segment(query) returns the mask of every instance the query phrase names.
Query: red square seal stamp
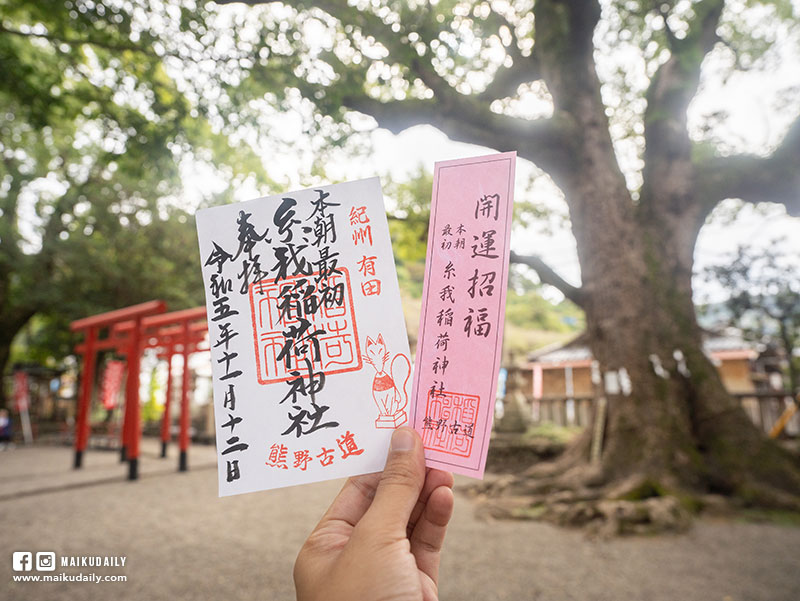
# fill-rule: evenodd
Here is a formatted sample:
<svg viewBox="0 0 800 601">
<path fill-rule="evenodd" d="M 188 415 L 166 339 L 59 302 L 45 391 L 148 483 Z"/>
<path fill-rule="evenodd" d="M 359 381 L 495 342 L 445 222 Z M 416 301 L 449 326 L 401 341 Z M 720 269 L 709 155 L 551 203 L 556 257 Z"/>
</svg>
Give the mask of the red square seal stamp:
<svg viewBox="0 0 800 601">
<path fill-rule="evenodd" d="M 456 456 L 469 457 L 472 451 L 474 437 L 480 404 L 480 396 L 444 391 L 431 391 L 428 396 L 426 411 L 422 424 L 423 442 L 425 448 Z"/>
<path fill-rule="evenodd" d="M 349 274 L 347 269 L 340 267 L 337 272 L 317 282 L 316 273 L 308 276 L 293 276 L 276 282 L 272 279 L 265 279 L 250 285 L 249 289 L 258 382 L 263 385 L 294 379 L 290 372 L 296 370 L 306 373 L 305 360 L 309 358 L 315 371 L 320 371 L 328 375 L 359 370 L 362 366 L 362 361 Z M 323 329 L 325 333 L 318 337 L 320 351 L 318 360 L 313 357 L 311 346 L 305 353 L 290 354 L 288 367 L 285 360 L 278 358 L 286 342 L 285 331 L 294 326 L 300 326 L 302 318 L 311 322 L 311 330 Z"/>
</svg>

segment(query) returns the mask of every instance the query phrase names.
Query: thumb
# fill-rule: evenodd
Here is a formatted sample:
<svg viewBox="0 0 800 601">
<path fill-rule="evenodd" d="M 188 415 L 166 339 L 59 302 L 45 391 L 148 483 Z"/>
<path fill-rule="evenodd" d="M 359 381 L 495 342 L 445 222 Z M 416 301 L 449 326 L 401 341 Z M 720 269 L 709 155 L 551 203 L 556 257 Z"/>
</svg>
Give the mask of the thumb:
<svg viewBox="0 0 800 601">
<path fill-rule="evenodd" d="M 377 487 L 373 502 L 361 522 L 368 528 L 384 528 L 401 536 L 406 537 L 406 529 L 412 512 L 418 500 L 425 481 L 425 462 L 422 442 L 417 432 L 407 426 L 396 430 L 393 434 L 386 464 Z"/>
</svg>

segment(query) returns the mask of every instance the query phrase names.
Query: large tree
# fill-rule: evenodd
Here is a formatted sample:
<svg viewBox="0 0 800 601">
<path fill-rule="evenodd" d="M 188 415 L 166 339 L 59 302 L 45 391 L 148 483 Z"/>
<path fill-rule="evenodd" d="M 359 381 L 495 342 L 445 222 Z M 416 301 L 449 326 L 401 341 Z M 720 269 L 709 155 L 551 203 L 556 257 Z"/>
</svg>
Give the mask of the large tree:
<svg viewBox="0 0 800 601">
<path fill-rule="evenodd" d="M 791 214 L 800 216 L 800 120 L 794 122 L 780 145 L 768 157 L 717 151 L 700 133 L 691 134 L 686 113 L 701 84 L 706 56 L 729 56 L 730 70 L 755 68 L 779 30 L 798 26 L 791 2 L 727 2 L 723 0 L 601 2 L 597 0 L 467 1 L 414 2 L 325 0 L 287 3 L 247 0 L 246 5 L 268 5 L 235 12 L 239 29 L 257 31 L 245 52 L 251 62 L 230 94 L 240 100 L 263 98 L 316 107 L 317 117 L 309 123 L 353 123 L 354 112 L 373 117 L 379 126 L 397 133 L 418 124 L 432 124 L 453 139 L 503 151 L 514 150 L 548 174 L 565 196 L 577 245 L 582 285 L 571 285 L 536 256 L 512 256 L 513 260 L 528 265 L 585 311 L 588 343 L 608 382 L 630 378 L 630 387 L 609 386 L 606 437 L 599 466 L 589 463 L 590 431 L 550 471 L 516 482 L 511 489 L 536 493 L 541 512 L 587 521 L 617 511 L 597 499 L 669 496 L 686 500 L 716 492 L 766 506 L 799 507 L 800 473 L 794 460 L 752 426 L 703 352 L 692 297 L 693 253 L 699 230 L 717 203 L 728 198 L 784 204 Z M 623 66 L 599 74 L 603 55 L 622 45 L 635 55 L 639 71 Z M 524 112 L 531 94 L 546 101 L 548 108 Z M 619 159 L 631 150 L 639 169 Z"/>
</svg>

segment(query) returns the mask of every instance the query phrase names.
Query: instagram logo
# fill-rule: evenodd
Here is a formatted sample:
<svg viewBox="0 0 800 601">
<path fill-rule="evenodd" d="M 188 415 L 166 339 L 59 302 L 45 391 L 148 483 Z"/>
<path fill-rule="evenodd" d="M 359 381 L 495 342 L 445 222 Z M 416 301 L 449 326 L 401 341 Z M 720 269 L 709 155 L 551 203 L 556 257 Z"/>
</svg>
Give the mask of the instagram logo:
<svg viewBox="0 0 800 601">
<path fill-rule="evenodd" d="M 14 571 L 31 571 L 33 567 L 33 558 L 31 552 L 13 552 L 12 565 Z"/>
<path fill-rule="evenodd" d="M 56 567 L 56 561 L 54 552 L 37 552 L 36 557 L 36 569 L 39 571 L 54 571 Z"/>
</svg>

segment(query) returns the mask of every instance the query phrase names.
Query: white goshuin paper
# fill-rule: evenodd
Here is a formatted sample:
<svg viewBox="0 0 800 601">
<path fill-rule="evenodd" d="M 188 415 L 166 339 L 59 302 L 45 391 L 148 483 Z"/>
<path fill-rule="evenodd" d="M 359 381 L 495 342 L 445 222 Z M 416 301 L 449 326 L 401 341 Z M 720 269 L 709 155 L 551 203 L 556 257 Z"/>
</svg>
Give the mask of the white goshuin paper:
<svg viewBox="0 0 800 601">
<path fill-rule="evenodd" d="M 293 192 L 199 211 L 196 216 L 209 323 L 218 460 L 219 494 L 225 496 L 373 472 L 383 470 L 391 433 L 410 413 L 409 402 L 402 413 L 394 406 L 394 419 L 378 421 L 379 411 L 372 387 L 386 387 L 386 376 L 376 385 L 376 369 L 365 359 L 368 336 L 374 342 L 380 335 L 388 353 L 386 372 L 390 377 L 393 360 L 396 367 L 400 403 L 404 402 L 411 388 L 411 374 L 406 379 L 404 365 L 410 355 L 390 239 L 379 179 L 375 178 Z M 324 386 L 315 396 L 316 406 L 329 406 L 319 423 L 338 422 L 336 427 L 324 428 L 296 437 L 296 430 L 283 434 L 291 425 L 292 399 L 280 402 L 290 390 L 288 381 L 265 383 L 275 376 L 274 356 L 284 339 L 274 332 L 295 322 L 277 322 L 277 302 L 268 300 L 274 287 L 256 285 L 250 276 L 247 294 L 241 294 L 244 270 L 257 262 L 262 275 L 257 280 L 274 280 L 277 248 L 286 247 L 287 230 L 282 235 L 275 221 L 276 212 L 286 197 L 296 201 L 291 243 L 307 261 L 318 262 L 323 246 L 337 259 L 337 268 L 343 273 L 330 282 L 338 283 L 349 278 L 349 290 L 344 306 L 316 316 L 326 333 L 319 336 L 326 375 Z M 240 251 L 240 215 L 249 214 L 245 225 L 252 225 L 256 238 L 266 233 L 265 238 Z M 326 222 L 332 214 L 336 237 L 316 246 L 315 221 Z M 326 203 L 337 203 L 313 217 L 314 202 L 327 192 Z M 230 384 L 234 386 L 235 408 L 224 406 Z M 224 325 L 237 334 L 225 344 L 222 334 Z M 300 407 L 314 411 L 307 397 L 300 395 Z M 231 257 L 220 264 L 212 260 L 221 251 Z M 307 451 L 311 460 L 297 462 L 296 453 Z M 238 313 L 224 316 L 224 305 Z M 240 375 L 223 380 L 223 376 L 240 371 Z M 324 458 L 333 457 L 329 465 L 321 465 Z M 306 416 L 305 431 L 313 421 Z M 343 366 L 351 371 L 332 372 Z M 376 293 L 376 281 L 380 282 L 380 293 Z M 229 482 L 229 473 L 239 477 Z M 344 438 L 352 433 L 349 446 Z"/>
</svg>

